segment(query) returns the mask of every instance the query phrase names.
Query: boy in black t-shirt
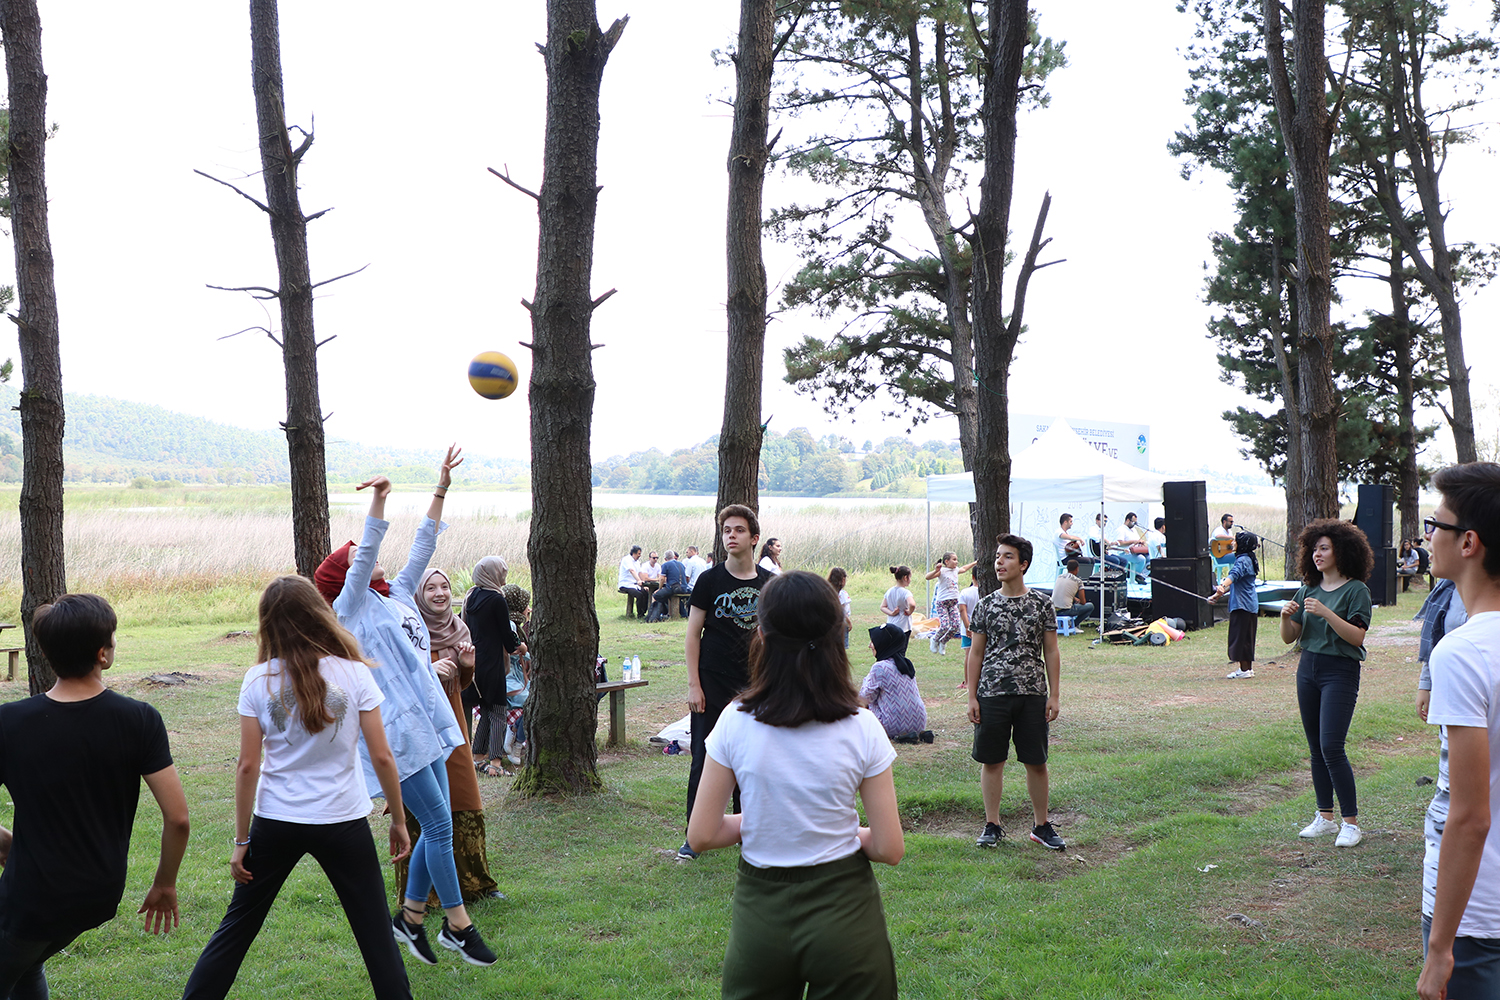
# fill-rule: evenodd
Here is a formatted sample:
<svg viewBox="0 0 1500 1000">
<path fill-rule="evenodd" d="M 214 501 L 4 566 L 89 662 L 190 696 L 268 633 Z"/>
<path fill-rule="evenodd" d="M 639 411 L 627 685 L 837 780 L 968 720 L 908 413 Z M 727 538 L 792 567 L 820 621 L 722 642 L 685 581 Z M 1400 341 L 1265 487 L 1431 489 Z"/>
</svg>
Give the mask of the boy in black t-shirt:
<svg viewBox="0 0 1500 1000">
<path fill-rule="evenodd" d="M 706 756 L 706 740 L 726 707 L 748 684 L 749 643 L 756 629 L 759 591 L 773 574 L 755 564 L 755 551 L 759 536 L 758 518 L 752 509 L 738 504 L 725 507 L 717 517 L 727 555 L 725 561 L 702 572 L 692 590 L 685 647 L 689 688 L 688 695 L 691 735 L 691 762 L 687 793 L 686 813 L 690 820 Z M 690 860 L 698 856 L 685 841 L 676 856 L 680 860 Z M 733 811 L 741 811 L 738 787 L 733 794 Z"/>
<path fill-rule="evenodd" d="M 107 690 L 101 672 L 113 665 L 116 617 L 108 602 L 94 594 L 70 594 L 36 610 L 32 628 L 58 679 L 48 693 L 0 706 L 0 782 L 8 788 L 14 803 L 14 831 L 0 831 L 0 997 L 47 997 L 44 963 L 84 931 L 113 919 L 125 888 L 129 843 L 143 776 L 164 815 L 161 854 L 153 884 L 139 910 L 147 930 L 158 934 L 178 925 L 175 879 L 187 844 L 189 828 L 186 800 L 171 758 L 165 727 L 156 708 Z"/>
</svg>

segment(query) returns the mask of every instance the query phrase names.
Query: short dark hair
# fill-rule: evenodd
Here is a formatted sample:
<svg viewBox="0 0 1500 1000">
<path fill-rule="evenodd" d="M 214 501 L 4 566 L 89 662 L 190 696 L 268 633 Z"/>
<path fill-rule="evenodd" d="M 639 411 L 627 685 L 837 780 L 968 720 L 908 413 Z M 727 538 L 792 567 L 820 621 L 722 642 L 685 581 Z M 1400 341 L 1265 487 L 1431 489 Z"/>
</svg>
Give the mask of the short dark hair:
<svg viewBox="0 0 1500 1000">
<path fill-rule="evenodd" d="M 1154 521 L 1154 528 L 1159 531 L 1166 526 L 1166 519 L 1163 517 L 1157 517 Z"/>
<path fill-rule="evenodd" d="M 1225 513 L 1221 515 L 1220 521 L 1222 526 L 1226 520 L 1232 520 L 1234 516 L 1230 513 Z"/>
<path fill-rule="evenodd" d="M 749 658 L 750 684 L 740 696 L 740 710 L 751 713 L 758 721 L 771 726 L 794 727 L 811 721 L 832 722 L 856 714 L 863 703 L 854 684 L 844 646 L 845 620 L 837 594 L 828 581 L 806 571 L 788 571 L 767 581 L 759 594 L 757 634 L 752 638 Z"/>
<path fill-rule="evenodd" d="M 1034 552 L 1032 544 L 1029 540 L 1022 536 L 1010 533 L 1004 533 L 997 536 L 996 541 L 996 548 L 1003 545 L 1014 548 L 1017 552 L 1019 557 L 1028 569 L 1032 561 Z"/>
<path fill-rule="evenodd" d="M 117 626 L 117 616 L 107 600 L 96 594 L 64 594 L 52 603 L 38 607 L 33 614 L 32 630 L 55 674 L 61 678 L 83 678 L 93 670 L 101 650 L 111 647 Z"/>
<path fill-rule="evenodd" d="M 1076 573 L 1079 567 L 1079 562 L 1075 559 L 1069 559 L 1066 565 L 1066 568 L 1069 573 Z"/>
<path fill-rule="evenodd" d="M 842 589 L 847 581 L 847 574 L 844 568 L 836 566 L 830 570 L 828 578 L 830 585 L 836 588 Z"/>
<path fill-rule="evenodd" d="M 1306 526 L 1299 537 L 1298 548 L 1298 566 L 1304 582 L 1310 587 L 1321 583 L 1322 575 L 1313 563 L 1313 551 L 1319 538 L 1328 537 L 1332 546 L 1336 567 L 1340 573 L 1352 580 L 1367 581 L 1373 566 L 1374 556 L 1365 533 L 1351 522 L 1333 518 L 1315 520 Z"/>
<path fill-rule="evenodd" d="M 1063 527 L 1067 521 L 1072 519 L 1073 515 L 1069 513 L 1062 513 L 1059 518 L 1059 525 Z"/>
<path fill-rule="evenodd" d="M 721 531 L 726 520 L 731 517 L 740 517 L 746 520 L 752 537 L 760 537 L 760 526 L 756 512 L 746 505 L 740 504 L 731 504 L 719 511 L 716 520 L 717 527 Z"/>
<path fill-rule="evenodd" d="M 1486 574 L 1492 578 L 1500 577 L 1500 464 L 1492 462 L 1476 462 L 1444 468 L 1434 475 L 1432 482 L 1460 525 L 1475 532 L 1486 549 L 1483 565 Z"/>
<path fill-rule="evenodd" d="M 642 547 L 637 544 L 636 545 L 632 545 L 629 551 L 629 555 L 634 556 L 638 554 L 642 551 Z"/>
</svg>

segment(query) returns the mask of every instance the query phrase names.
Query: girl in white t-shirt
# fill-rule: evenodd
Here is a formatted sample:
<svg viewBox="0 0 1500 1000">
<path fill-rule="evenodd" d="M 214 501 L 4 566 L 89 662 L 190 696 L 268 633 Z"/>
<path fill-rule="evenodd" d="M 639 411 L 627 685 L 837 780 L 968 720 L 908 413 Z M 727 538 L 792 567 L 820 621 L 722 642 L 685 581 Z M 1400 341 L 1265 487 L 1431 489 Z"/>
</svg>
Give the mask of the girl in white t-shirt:
<svg viewBox="0 0 1500 1000">
<path fill-rule="evenodd" d="M 878 719 L 860 703 L 843 647 L 844 617 L 832 586 L 814 574 L 792 570 L 766 583 L 759 597 L 759 625 L 750 653 L 750 685 L 722 715 L 706 743 L 707 760 L 687 833 L 690 846 L 698 852 L 742 844 L 721 988 L 727 997 L 754 986 L 758 995 L 802 995 L 804 986 L 813 985 L 812 995 L 848 998 L 895 998 L 897 991 L 894 961 L 871 861 L 897 864 L 905 852 L 891 767 L 896 755 Z M 744 813 L 725 815 L 724 810 L 736 785 L 741 790 Z M 861 828 L 855 799 L 863 804 L 870 826 Z"/>
<path fill-rule="evenodd" d="M 889 567 L 896 584 L 885 593 L 881 607 L 881 613 L 887 615 L 886 624 L 894 625 L 904 633 L 908 642 L 911 628 L 911 615 L 916 609 L 914 597 L 909 588 L 912 570 L 904 565 Z M 905 643 L 900 653 L 905 654 Z"/>
<path fill-rule="evenodd" d="M 950 551 L 945 553 L 926 576 L 927 580 L 938 580 L 935 593 L 936 613 L 941 625 L 929 640 L 930 650 L 935 653 L 946 654 L 946 642 L 965 633 L 958 611 L 959 585 L 959 574 L 972 570 L 977 561 L 959 567 L 957 553 Z"/>
<path fill-rule="evenodd" d="M 226 915 L 193 968 L 183 998 L 222 998 L 230 991 L 242 962 L 282 884 L 304 855 L 312 854 L 337 892 L 379 1000 L 410 1000 L 412 994 L 386 911 L 384 875 L 369 827 L 370 797 L 364 784 L 357 747 L 362 734 L 390 811 L 389 854 L 399 861 L 411 852 L 396 763 L 385 737 L 379 706 L 384 698 L 353 636 L 343 628 L 313 584 L 301 576 L 282 576 L 267 586 L 259 605 L 259 662 L 245 673 L 239 700 L 241 746 L 235 784 L 235 830 L 230 866 L 236 884 Z"/>
<path fill-rule="evenodd" d="M 836 566 L 831 569 L 828 580 L 831 585 L 837 593 L 842 612 L 845 620 L 844 646 L 847 651 L 850 645 L 850 633 L 852 629 L 852 600 L 846 588 L 847 574 L 845 569 Z"/>
</svg>

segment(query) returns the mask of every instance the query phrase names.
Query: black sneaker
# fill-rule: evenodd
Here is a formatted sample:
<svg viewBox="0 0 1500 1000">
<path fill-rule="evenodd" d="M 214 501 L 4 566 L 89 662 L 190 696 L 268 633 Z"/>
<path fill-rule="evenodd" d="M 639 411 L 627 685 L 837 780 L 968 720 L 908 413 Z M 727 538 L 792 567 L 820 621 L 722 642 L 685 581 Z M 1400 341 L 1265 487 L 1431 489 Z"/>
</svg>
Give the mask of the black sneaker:
<svg viewBox="0 0 1500 1000">
<path fill-rule="evenodd" d="M 976 840 L 976 846 L 983 848 L 995 848 L 1005 835 L 1003 830 L 998 823 L 986 822 L 984 829 Z"/>
<path fill-rule="evenodd" d="M 497 957 L 485 943 L 475 925 L 471 924 L 462 930 L 452 930 L 445 916 L 437 941 L 444 947 L 457 952 L 465 962 L 478 966 L 488 966 L 497 962 Z"/>
<path fill-rule="evenodd" d="M 437 965 L 437 958 L 428 941 L 422 924 L 409 924 L 399 912 L 393 916 L 392 923 L 394 936 L 397 942 L 404 944 L 413 957 L 426 964 Z"/>
<path fill-rule="evenodd" d="M 1032 841 L 1049 849 L 1060 851 L 1066 848 L 1066 844 L 1053 828 L 1050 821 L 1033 828 L 1030 837 Z"/>
<path fill-rule="evenodd" d="M 694 851 L 686 841 L 676 852 L 676 860 L 681 861 L 690 861 L 698 858 L 699 852 Z"/>
</svg>

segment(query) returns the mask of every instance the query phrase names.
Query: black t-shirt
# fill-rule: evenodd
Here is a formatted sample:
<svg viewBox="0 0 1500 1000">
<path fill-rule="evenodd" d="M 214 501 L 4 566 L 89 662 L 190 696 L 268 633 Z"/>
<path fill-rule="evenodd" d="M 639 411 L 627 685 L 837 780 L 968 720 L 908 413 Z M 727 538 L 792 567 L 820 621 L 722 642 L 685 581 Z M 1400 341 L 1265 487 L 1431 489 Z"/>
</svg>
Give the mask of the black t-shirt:
<svg viewBox="0 0 1500 1000">
<path fill-rule="evenodd" d="M 773 577 L 770 572 L 757 565 L 755 579 L 738 579 L 721 562 L 711 567 L 700 575 L 691 592 L 690 606 L 705 610 L 704 629 L 700 644 L 699 671 L 713 672 L 748 683 L 748 665 L 749 645 L 758 623 L 757 610 L 760 589 Z"/>
<path fill-rule="evenodd" d="M 173 764 L 162 716 L 153 706 L 107 691 L 82 702 L 59 702 L 42 695 L 0 706 L 0 778 L 14 801 L 13 842 L 0 882 L 0 928 L 29 941 L 55 939 L 95 927 L 114 918 L 125 888 L 129 844 L 143 775 L 155 773 Z"/>
</svg>

